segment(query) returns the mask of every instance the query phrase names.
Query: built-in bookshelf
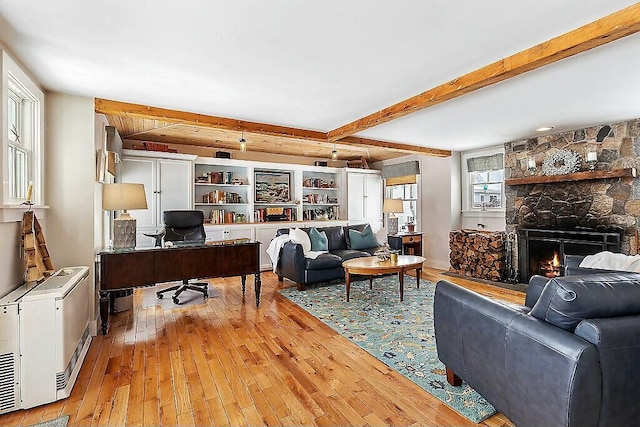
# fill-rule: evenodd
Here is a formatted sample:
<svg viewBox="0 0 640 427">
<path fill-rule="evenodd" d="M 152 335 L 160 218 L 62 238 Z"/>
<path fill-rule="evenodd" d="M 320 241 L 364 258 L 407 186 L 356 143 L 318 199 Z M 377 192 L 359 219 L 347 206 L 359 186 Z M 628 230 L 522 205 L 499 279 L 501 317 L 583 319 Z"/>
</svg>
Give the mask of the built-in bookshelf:
<svg viewBox="0 0 640 427">
<path fill-rule="evenodd" d="M 304 171 L 302 182 L 302 220 L 340 220 L 340 205 L 341 189 L 339 185 L 341 181 L 341 173 L 334 171 Z"/>
<path fill-rule="evenodd" d="M 194 208 L 202 210 L 208 223 L 215 224 L 243 223 L 252 222 L 251 201 L 250 168 L 246 166 L 227 161 L 223 163 L 212 161 L 216 159 L 204 159 L 198 158 L 194 165 Z"/>
</svg>

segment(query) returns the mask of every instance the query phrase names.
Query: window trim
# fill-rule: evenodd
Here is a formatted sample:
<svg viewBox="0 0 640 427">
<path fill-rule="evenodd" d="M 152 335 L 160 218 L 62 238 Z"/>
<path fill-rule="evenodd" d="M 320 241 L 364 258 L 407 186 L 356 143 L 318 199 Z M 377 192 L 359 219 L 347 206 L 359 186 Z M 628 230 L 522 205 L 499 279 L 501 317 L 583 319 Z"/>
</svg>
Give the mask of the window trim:
<svg viewBox="0 0 640 427">
<path fill-rule="evenodd" d="M 9 149 L 8 128 L 8 99 L 10 90 L 14 91 L 21 97 L 30 101 L 30 108 L 29 117 L 24 117 L 25 111 L 21 111 L 30 135 L 31 145 L 13 144 L 23 149 L 30 150 L 28 181 L 33 181 L 33 189 L 32 200 L 34 204 L 33 208 L 45 208 L 44 178 L 44 92 L 35 81 L 9 55 L 5 50 L 0 47 L 0 71 L 1 69 L 0 84 L 2 99 L 0 132 L 2 132 L 2 147 L 0 151 L 0 171 L 3 183 L 0 187 L 0 222 L 9 222 L 20 221 L 25 208 L 23 204 L 24 199 L 11 199 L 9 187 L 8 154 Z"/>
<path fill-rule="evenodd" d="M 505 201 L 506 203 L 505 191 L 504 174 L 501 188 L 502 192 L 501 208 L 495 208 L 487 206 L 483 212 L 482 207 L 473 207 L 472 197 L 472 183 L 470 179 L 470 173 L 468 172 L 467 161 L 468 158 L 487 156 L 496 154 L 505 153 L 504 146 L 496 146 L 483 149 L 469 151 L 461 153 L 460 159 L 461 165 L 461 179 L 462 187 L 461 189 L 462 213 L 493 212 L 503 214 L 505 211 Z"/>
</svg>

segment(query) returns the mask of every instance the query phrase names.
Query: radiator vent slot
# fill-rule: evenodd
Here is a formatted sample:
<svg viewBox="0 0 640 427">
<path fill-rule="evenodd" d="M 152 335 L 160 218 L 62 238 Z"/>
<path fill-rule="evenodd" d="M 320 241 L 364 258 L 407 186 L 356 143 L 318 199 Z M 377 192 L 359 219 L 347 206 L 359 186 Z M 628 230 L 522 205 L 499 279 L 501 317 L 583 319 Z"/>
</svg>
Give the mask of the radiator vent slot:
<svg viewBox="0 0 640 427">
<path fill-rule="evenodd" d="M 14 353 L 7 353 L 0 355 L 0 411 L 3 412 L 16 408 L 16 400 L 15 355 Z"/>
<path fill-rule="evenodd" d="M 70 360 L 65 370 L 65 371 L 56 373 L 56 390 L 60 390 L 66 388 L 72 372 L 79 358 L 83 348 L 86 342 L 90 335 L 89 326 L 87 326 L 77 346 L 75 351 Z"/>
</svg>

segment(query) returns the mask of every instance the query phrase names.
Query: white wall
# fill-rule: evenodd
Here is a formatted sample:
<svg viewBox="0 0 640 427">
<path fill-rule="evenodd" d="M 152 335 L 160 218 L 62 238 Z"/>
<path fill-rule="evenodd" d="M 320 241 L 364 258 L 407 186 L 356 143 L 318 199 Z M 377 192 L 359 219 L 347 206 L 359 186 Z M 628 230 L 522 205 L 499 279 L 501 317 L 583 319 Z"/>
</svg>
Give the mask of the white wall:
<svg viewBox="0 0 640 427">
<path fill-rule="evenodd" d="M 46 135 L 47 153 L 45 169 L 45 190 L 50 208 L 47 214 L 47 245 L 56 268 L 81 265 L 90 267 L 90 281 L 94 284 L 94 194 L 95 190 L 94 107 L 94 99 L 58 93 L 48 93 L 46 104 Z M 93 318 L 96 318 L 96 306 L 93 300 L 88 302 L 92 307 Z"/>
<path fill-rule="evenodd" d="M 21 222 L 0 222 L 0 297 L 4 296 L 24 283 L 25 264 L 21 255 Z"/>
</svg>

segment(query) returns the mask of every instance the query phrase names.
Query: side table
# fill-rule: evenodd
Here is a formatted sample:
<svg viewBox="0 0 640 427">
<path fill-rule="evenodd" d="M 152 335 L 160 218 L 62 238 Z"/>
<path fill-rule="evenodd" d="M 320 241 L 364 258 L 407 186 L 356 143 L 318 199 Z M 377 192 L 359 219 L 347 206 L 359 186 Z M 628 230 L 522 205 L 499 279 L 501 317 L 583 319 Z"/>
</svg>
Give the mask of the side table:
<svg viewBox="0 0 640 427">
<path fill-rule="evenodd" d="M 400 233 L 392 235 L 388 235 L 388 243 L 391 249 L 396 250 L 400 250 L 402 255 L 409 255 L 422 256 L 422 237 L 424 233 L 420 232 L 409 232 L 405 233 Z"/>
</svg>

